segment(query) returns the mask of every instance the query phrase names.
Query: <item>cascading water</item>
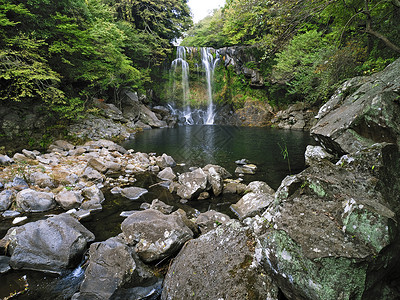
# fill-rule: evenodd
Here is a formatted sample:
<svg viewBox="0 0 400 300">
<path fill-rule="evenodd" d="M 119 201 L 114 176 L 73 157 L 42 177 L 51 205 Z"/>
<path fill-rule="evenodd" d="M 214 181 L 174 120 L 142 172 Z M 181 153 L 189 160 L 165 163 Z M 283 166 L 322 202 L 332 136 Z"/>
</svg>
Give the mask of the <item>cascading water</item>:
<svg viewBox="0 0 400 300">
<path fill-rule="evenodd" d="M 210 125 L 214 124 L 214 117 L 215 117 L 213 100 L 212 93 L 212 81 L 214 73 L 214 69 L 216 64 L 218 60 L 218 58 L 216 58 L 214 62 L 214 56 L 210 53 L 210 48 L 202 48 L 201 51 L 202 63 L 205 69 L 206 74 L 207 88 L 208 98 L 207 115 L 206 113 L 207 118 L 205 122 L 205 124 Z M 218 55 L 218 53 L 215 54 Z"/>
<path fill-rule="evenodd" d="M 176 54 L 176 58 L 171 65 L 171 74 L 173 79 L 172 86 L 172 94 L 175 99 L 181 99 L 182 105 L 182 109 L 176 108 L 175 104 L 170 104 L 169 106 L 173 114 L 178 116 L 181 124 L 188 125 L 200 124 L 213 125 L 215 117 L 215 109 L 213 99 L 212 83 L 214 74 L 214 70 L 219 60 L 218 52 L 215 53 L 215 59 L 212 53 L 213 49 L 211 48 L 202 48 L 199 52 L 197 48 L 186 48 L 178 45 Z M 192 60 L 197 59 L 197 63 L 194 63 L 194 72 L 200 76 L 204 76 L 206 84 L 207 105 L 205 109 L 194 109 L 190 107 L 189 102 L 190 89 L 189 88 L 189 65 L 187 61 L 187 53 Z M 177 91 L 177 86 L 181 87 L 182 91 Z M 178 78 L 180 74 L 182 78 Z"/>
<path fill-rule="evenodd" d="M 172 69 L 175 75 L 179 66 L 181 66 L 181 80 L 182 94 L 183 116 L 186 120 L 186 124 L 193 125 L 193 120 L 191 116 L 191 109 L 188 102 L 189 92 L 189 65 L 186 60 L 186 48 L 178 45 L 176 59 L 172 62 L 171 67 L 171 71 Z M 173 86 L 173 92 L 175 93 L 176 86 L 174 81 Z"/>
</svg>

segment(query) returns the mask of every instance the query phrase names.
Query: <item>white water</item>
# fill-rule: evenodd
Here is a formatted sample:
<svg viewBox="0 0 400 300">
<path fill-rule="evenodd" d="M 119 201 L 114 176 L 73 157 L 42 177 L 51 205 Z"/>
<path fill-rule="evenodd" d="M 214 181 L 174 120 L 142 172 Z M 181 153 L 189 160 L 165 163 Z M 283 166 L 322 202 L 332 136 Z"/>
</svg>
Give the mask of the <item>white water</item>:
<svg viewBox="0 0 400 300">
<path fill-rule="evenodd" d="M 201 62 L 195 64 L 197 74 L 201 74 L 200 70 L 200 65 L 204 68 L 207 87 L 207 106 L 206 110 L 196 109 L 195 110 L 190 107 L 189 100 L 190 89 L 189 84 L 189 65 L 186 60 L 186 54 L 192 55 L 195 48 L 186 48 L 178 45 L 177 50 L 176 58 L 171 65 L 171 72 L 173 72 L 174 81 L 172 85 L 173 94 L 176 95 L 176 87 L 178 83 L 175 82 L 175 75 L 178 71 L 181 75 L 181 82 L 179 82 L 182 88 L 182 109 L 176 109 L 174 104 L 168 105 L 173 114 L 177 115 L 184 125 L 189 125 L 202 124 L 213 125 L 215 117 L 215 107 L 213 102 L 212 89 L 212 84 L 215 67 L 219 60 L 219 56 L 216 52 L 216 59 L 211 53 L 211 48 L 201 48 Z"/>
</svg>

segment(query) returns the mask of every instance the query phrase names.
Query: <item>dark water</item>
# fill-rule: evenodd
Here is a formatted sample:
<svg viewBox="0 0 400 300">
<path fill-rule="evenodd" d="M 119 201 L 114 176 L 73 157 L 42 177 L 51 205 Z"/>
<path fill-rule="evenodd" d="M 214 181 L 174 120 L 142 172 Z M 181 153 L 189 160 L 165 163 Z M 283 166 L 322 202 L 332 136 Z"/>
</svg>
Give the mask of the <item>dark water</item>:
<svg viewBox="0 0 400 300">
<path fill-rule="evenodd" d="M 225 167 L 233 176 L 236 166 L 235 161 L 245 158 L 258 166 L 257 174 L 245 176 L 245 181 L 263 180 L 275 189 L 279 186 L 282 179 L 290 173 L 294 174 L 304 169 L 304 154 L 306 146 L 314 143 L 308 132 L 282 130 L 267 128 L 256 128 L 225 126 L 214 126 L 196 125 L 194 126 L 183 126 L 171 129 L 170 128 L 149 130 L 138 133 L 135 140 L 127 142 L 123 146 L 139 152 L 153 152 L 160 156 L 163 152 L 170 155 L 179 163 L 185 163 L 187 167 L 197 166 L 202 167 L 210 163 L 217 164 Z M 289 161 L 283 157 L 282 150 L 287 150 Z"/>
</svg>

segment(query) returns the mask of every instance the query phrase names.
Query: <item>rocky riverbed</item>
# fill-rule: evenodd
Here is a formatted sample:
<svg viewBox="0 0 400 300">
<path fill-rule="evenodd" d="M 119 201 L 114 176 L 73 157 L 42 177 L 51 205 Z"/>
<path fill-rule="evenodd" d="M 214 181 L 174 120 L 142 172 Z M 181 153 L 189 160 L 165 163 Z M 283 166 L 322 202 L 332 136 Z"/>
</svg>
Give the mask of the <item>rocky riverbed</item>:
<svg viewBox="0 0 400 300">
<path fill-rule="evenodd" d="M 399 120 L 400 110 L 400 59 L 375 76 L 352 79 L 345 83 L 332 99 L 321 108 L 311 132 L 322 145 L 308 147 L 305 156 L 309 167 L 299 174 L 287 176 L 276 191 L 263 182 L 252 182 L 246 185 L 230 179 L 231 175 L 222 166 L 210 165 L 179 173 L 174 159 L 166 154 L 159 156 L 127 150 L 108 140 L 91 141 L 83 145 L 72 145 L 64 141 L 56 141 L 46 154 L 25 150 L 10 157 L 0 156 L 2 166 L 0 204 L 4 219 L 12 218 L 14 224 L 1 240 L 1 271 L 5 273 L 15 270 L 34 270 L 59 274 L 78 266 L 88 248 L 83 281 L 68 295 L 74 299 L 147 299 L 151 297 L 165 299 L 394 299 L 400 298 L 399 220 L 400 186 Z M 100 209 L 106 202 L 103 192 L 112 191 L 131 201 L 139 201 L 150 187 L 136 186 L 136 180 L 140 174 L 151 174 L 158 177 L 158 184 L 180 204 L 235 193 L 238 199 L 231 206 L 235 218 L 211 210 L 201 214 L 188 214 L 183 210 L 163 203 L 158 199 L 143 205 L 141 210 L 125 212 L 119 235 L 92 243 L 97 237 L 79 222 Z M 34 213 L 54 210 L 58 213 L 31 222 Z M 164 266 L 163 272 L 156 269 L 160 265 Z"/>
</svg>

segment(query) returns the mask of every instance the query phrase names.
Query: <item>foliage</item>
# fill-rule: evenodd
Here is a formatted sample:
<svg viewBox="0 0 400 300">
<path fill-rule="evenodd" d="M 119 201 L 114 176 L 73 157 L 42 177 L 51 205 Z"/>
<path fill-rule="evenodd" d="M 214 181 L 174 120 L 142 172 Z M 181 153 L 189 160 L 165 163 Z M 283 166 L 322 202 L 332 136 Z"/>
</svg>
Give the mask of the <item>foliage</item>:
<svg viewBox="0 0 400 300">
<path fill-rule="evenodd" d="M 129 0 L 60 0 L 56 1 L 44 0 L 0 0 L 0 101 L 7 103 L 18 102 L 29 103 L 33 100 L 44 105 L 51 113 L 59 118 L 68 120 L 79 118 L 87 111 L 87 100 L 95 96 L 118 104 L 121 90 L 126 88 L 144 92 L 152 84 L 151 80 L 152 68 L 156 68 L 169 52 L 173 41 L 181 36 L 182 32 L 187 29 L 191 22 L 189 9 L 185 0 L 145 0 L 141 1 Z"/>
</svg>

